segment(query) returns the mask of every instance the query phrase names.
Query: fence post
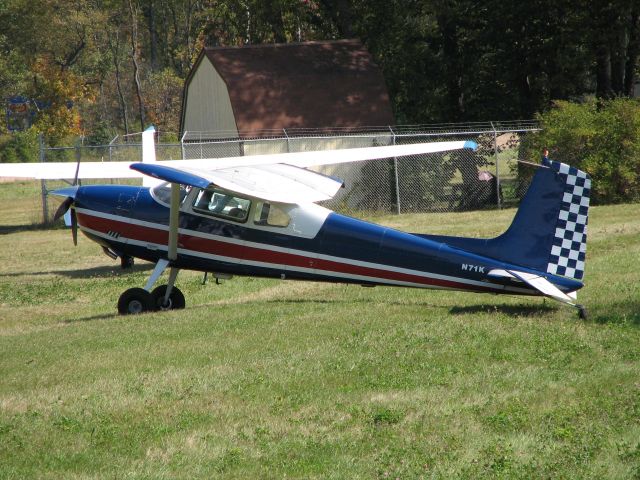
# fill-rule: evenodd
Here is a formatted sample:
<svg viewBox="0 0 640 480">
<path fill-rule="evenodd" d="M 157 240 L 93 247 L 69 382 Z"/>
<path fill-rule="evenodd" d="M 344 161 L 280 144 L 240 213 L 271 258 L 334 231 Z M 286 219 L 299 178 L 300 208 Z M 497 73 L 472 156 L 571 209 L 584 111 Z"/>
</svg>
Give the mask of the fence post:
<svg viewBox="0 0 640 480">
<path fill-rule="evenodd" d="M 81 182 L 78 177 L 79 177 L 79 171 L 81 159 L 82 154 L 80 145 L 76 143 L 75 152 L 76 166 L 76 170 L 74 180 L 74 185 L 81 185 Z"/>
<path fill-rule="evenodd" d="M 285 136 L 286 142 L 286 152 L 289 153 L 290 153 L 290 143 L 288 134 L 286 130 L 286 128 L 281 129 L 283 130 Z"/>
<path fill-rule="evenodd" d="M 46 180 L 42 178 L 41 183 L 42 211 L 43 211 L 43 223 L 46 225 L 49 221 L 48 209 L 47 198 L 47 193 Z M 45 152 L 44 137 L 42 133 L 38 134 L 39 146 L 39 161 L 44 164 L 45 161 Z"/>
<path fill-rule="evenodd" d="M 116 135 L 109 143 L 109 161 L 112 161 L 112 152 L 113 146 L 116 140 L 118 139 L 119 135 L 120 134 L 116 134 Z"/>
<path fill-rule="evenodd" d="M 181 159 L 184 160 L 186 159 L 185 144 L 185 140 L 187 133 L 187 131 L 185 131 L 182 136 L 180 140 L 181 146 Z"/>
<path fill-rule="evenodd" d="M 501 209 L 500 186 L 499 163 L 498 151 L 497 136 L 497 131 L 492 121 L 490 123 L 493 130 L 494 138 L 494 147 L 496 178 L 496 193 L 497 205 L 498 209 Z"/>
<path fill-rule="evenodd" d="M 399 187 L 398 164 L 397 157 L 394 157 L 393 159 L 394 169 L 395 185 L 397 213 L 399 216 L 401 212 L 400 196 Z M 389 128 L 393 136 L 393 145 L 396 146 L 396 135 L 394 131 L 390 125 Z"/>
</svg>

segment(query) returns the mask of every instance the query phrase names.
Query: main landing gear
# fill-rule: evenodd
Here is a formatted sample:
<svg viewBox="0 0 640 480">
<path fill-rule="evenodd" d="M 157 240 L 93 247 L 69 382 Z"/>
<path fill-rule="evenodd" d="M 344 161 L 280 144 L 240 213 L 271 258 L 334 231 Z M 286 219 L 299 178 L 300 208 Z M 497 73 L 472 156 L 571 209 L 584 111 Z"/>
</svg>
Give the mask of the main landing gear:
<svg viewBox="0 0 640 480">
<path fill-rule="evenodd" d="M 118 312 L 123 315 L 136 314 L 153 311 L 163 310 L 184 309 L 186 304 L 184 295 L 178 288 L 174 286 L 179 269 L 172 267 L 170 269 L 168 284 L 159 286 L 152 290 L 151 289 L 160 276 L 169 265 L 168 260 L 159 260 L 145 287 L 146 288 L 132 288 L 125 291 L 120 297 L 118 303 Z"/>
</svg>

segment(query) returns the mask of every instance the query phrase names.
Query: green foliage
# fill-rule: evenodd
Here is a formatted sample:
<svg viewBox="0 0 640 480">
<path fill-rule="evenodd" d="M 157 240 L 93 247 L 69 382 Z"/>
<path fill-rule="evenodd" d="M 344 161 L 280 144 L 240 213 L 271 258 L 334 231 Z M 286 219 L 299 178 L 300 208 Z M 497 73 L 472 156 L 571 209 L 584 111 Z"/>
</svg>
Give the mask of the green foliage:
<svg viewBox="0 0 640 480">
<path fill-rule="evenodd" d="M 600 101 L 590 99 L 582 103 L 575 103 L 563 101 L 556 102 L 554 108 L 540 116 L 542 131 L 527 137 L 523 146 L 530 158 L 537 158 L 545 147 L 550 150 L 550 158 L 581 168 L 591 175 L 593 181 L 592 198 L 595 203 L 615 203 L 640 200 L 640 101 L 620 98 L 614 100 Z"/>
<path fill-rule="evenodd" d="M 87 137 L 87 144 L 100 146 L 107 145 L 113 140 L 117 133 L 111 124 L 107 120 L 102 120 L 95 125 L 92 132 Z"/>
<path fill-rule="evenodd" d="M 0 136 L 0 163 L 34 162 L 39 160 L 39 152 L 38 133 L 35 128 L 31 128 L 23 132 L 17 132 L 12 134 L 8 134 Z"/>
<path fill-rule="evenodd" d="M 636 79 L 640 38 L 637 2 L 618 0 L 593 4 L 544 0 L 536 2 L 477 2 L 470 0 L 409 2 L 401 0 L 271 0 L 154 1 L 146 0 L 92 2 L 84 0 L 41 1 L 35 9 L 29 0 L 0 1 L 0 91 L 3 97 L 20 94 L 53 104 L 51 110 L 40 117 L 40 128 L 57 143 L 71 131 L 93 132 L 102 120 L 130 134 L 140 117 L 156 123 L 161 131 L 178 131 L 181 86 L 202 47 L 350 38 L 361 38 L 383 70 L 398 124 L 528 118 L 549 107 L 551 99 L 579 98 L 586 93 L 597 93 L 602 97 L 628 94 Z M 133 55 L 137 61 L 141 83 L 140 100 L 134 87 Z M 68 99 L 74 101 L 78 111 L 63 108 Z"/>
</svg>

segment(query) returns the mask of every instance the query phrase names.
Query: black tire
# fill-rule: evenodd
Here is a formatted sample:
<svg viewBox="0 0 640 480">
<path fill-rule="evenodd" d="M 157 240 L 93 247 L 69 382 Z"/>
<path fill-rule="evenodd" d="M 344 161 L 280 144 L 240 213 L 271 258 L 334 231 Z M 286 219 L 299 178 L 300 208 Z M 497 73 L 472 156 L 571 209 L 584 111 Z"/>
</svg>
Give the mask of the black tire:
<svg viewBox="0 0 640 480">
<path fill-rule="evenodd" d="M 132 288 L 125 291 L 120 297 L 118 303 L 118 310 L 119 314 L 124 315 L 137 314 L 152 311 L 153 309 L 153 299 L 151 294 L 142 288 Z"/>
<path fill-rule="evenodd" d="M 579 318 L 583 320 L 587 320 L 588 318 L 588 314 L 585 306 L 581 305 L 577 305 L 577 306 L 579 310 Z"/>
<path fill-rule="evenodd" d="M 164 299 L 168 285 L 162 285 L 157 287 L 152 291 L 151 295 L 154 308 L 158 310 L 168 310 L 185 309 L 186 304 L 185 298 L 183 294 L 178 288 L 174 286 L 171 291 L 168 301 L 168 305 L 163 305 Z"/>
</svg>

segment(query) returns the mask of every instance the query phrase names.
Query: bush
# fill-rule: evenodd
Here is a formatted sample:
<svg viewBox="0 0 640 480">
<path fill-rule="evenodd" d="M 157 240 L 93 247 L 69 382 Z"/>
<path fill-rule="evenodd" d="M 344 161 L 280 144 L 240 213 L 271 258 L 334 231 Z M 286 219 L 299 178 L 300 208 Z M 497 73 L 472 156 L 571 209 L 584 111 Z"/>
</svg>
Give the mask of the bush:
<svg viewBox="0 0 640 480">
<path fill-rule="evenodd" d="M 32 128 L 22 132 L 16 132 L 0 136 L 0 163 L 36 162 L 39 158 L 39 152 L 38 133 Z"/>
<path fill-rule="evenodd" d="M 592 178 L 592 201 L 599 204 L 627 202 L 640 200 L 640 101 L 633 99 L 615 99 L 607 101 L 590 99 L 582 103 L 558 101 L 550 111 L 539 115 L 542 131 L 527 137 L 523 144 L 527 158 L 538 158 L 545 147 L 549 149 L 551 159 L 561 161 L 586 171 Z M 528 169 L 520 169 L 525 174 L 530 173 Z"/>
</svg>

